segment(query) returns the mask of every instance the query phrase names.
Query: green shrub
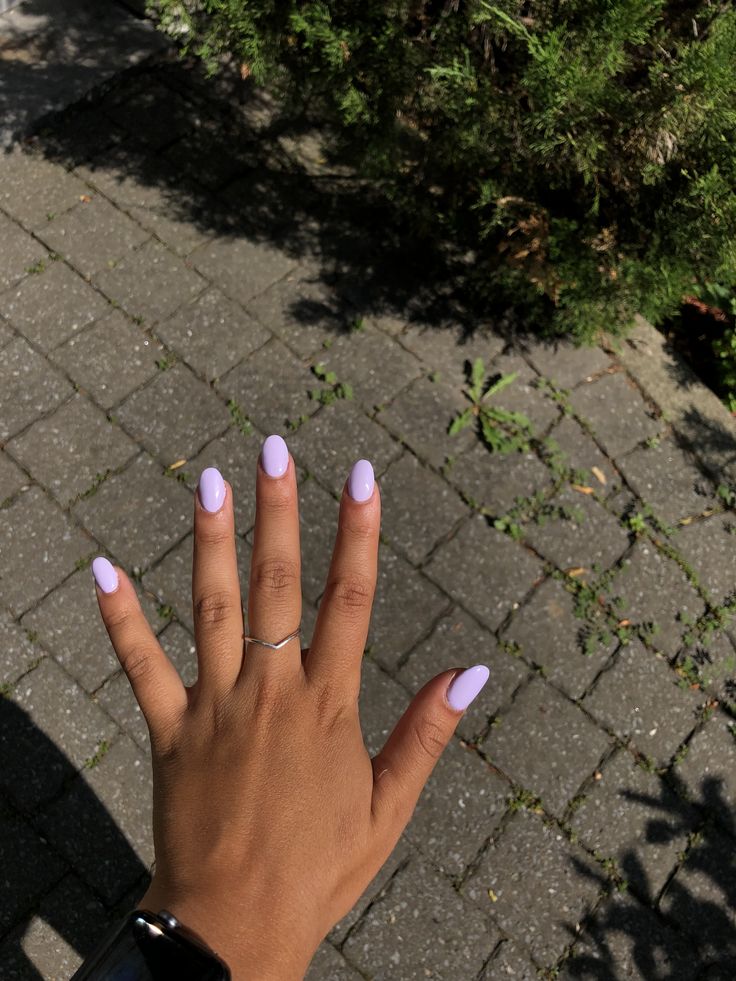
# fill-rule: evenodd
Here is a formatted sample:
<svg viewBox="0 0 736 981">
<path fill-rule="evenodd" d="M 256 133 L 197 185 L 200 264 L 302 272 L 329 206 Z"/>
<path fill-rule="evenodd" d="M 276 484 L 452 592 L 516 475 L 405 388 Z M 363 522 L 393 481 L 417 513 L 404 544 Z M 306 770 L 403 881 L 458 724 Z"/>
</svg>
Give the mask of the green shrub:
<svg viewBox="0 0 736 981">
<path fill-rule="evenodd" d="M 729 3 L 647 0 L 548 0 L 544 2 L 445 0 L 441 2 L 354 0 L 151 0 L 165 27 L 174 23 L 189 48 L 215 69 L 222 54 L 233 55 L 246 73 L 330 123 L 336 144 L 413 223 L 416 234 L 440 237 L 473 257 L 472 270 L 490 297 L 510 299 L 554 331 L 589 340 L 599 329 L 622 329 L 637 310 L 656 323 L 677 311 L 683 295 L 712 279 L 733 288 L 736 281 L 736 12 Z"/>
</svg>

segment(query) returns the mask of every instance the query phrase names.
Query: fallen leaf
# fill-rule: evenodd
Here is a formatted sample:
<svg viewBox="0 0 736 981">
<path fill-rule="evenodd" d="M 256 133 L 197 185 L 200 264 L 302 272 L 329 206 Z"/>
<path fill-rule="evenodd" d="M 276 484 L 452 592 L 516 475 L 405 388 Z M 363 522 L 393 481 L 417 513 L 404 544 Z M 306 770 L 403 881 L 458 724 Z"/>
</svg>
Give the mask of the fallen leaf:
<svg viewBox="0 0 736 981">
<path fill-rule="evenodd" d="M 498 897 L 497 896 L 493 890 L 489 888 L 488 891 L 488 895 L 492 902 L 494 902 L 494 903 L 498 901 Z"/>
<path fill-rule="evenodd" d="M 594 494 L 595 490 L 591 487 L 582 485 L 573 484 L 572 489 L 583 494 L 589 495 Z"/>
<path fill-rule="evenodd" d="M 575 567 L 567 570 L 567 575 L 574 578 L 581 575 L 588 570 L 584 567 Z"/>
<path fill-rule="evenodd" d="M 185 465 L 187 461 L 186 459 L 182 458 L 171 464 L 167 469 L 171 471 L 178 469 Z"/>
<path fill-rule="evenodd" d="M 599 771 L 595 771 L 594 774 L 594 780 L 599 781 L 602 779 L 602 773 Z"/>
<path fill-rule="evenodd" d="M 79 200 L 84 203 L 89 203 L 92 201 L 92 197 L 87 194 L 83 194 L 79 196 Z"/>
<path fill-rule="evenodd" d="M 618 622 L 617 626 L 620 627 L 626 627 L 631 625 L 631 621 L 628 619 L 623 619 Z"/>
<path fill-rule="evenodd" d="M 679 524 L 682 525 L 688 525 L 692 522 L 693 518 L 691 517 L 685 517 L 687 518 L 680 519 Z"/>
<path fill-rule="evenodd" d="M 591 471 L 596 478 L 602 485 L 606 485 L 607 479 L 605 475 L 600 468 L 595 466 L 591 467 Z"/>
</svg>

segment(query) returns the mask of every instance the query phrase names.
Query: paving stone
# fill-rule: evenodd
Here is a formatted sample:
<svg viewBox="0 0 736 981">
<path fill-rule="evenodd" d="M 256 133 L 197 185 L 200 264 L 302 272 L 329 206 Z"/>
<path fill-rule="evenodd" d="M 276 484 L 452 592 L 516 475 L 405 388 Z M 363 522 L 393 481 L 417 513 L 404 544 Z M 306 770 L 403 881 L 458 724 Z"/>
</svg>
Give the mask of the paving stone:
<svg viewBox="0 0 736 981">
<path fill-rule="evenodd" d="M 4 215 L 0 213 L 0 239 L 3 243 L 3 262 L 0 268 L 0 291 L 7 289 L 29 274 L 29 269 L 35 267 L 40 263 L 49 261 L 47 250 L 42 245 L 19 226 Z"/>
<path fill-rule="evenodd" d="M 736 550 L 734 546 L 734 538 L 729 530 L 731 523 L 730 519 L 717 516 L 706 521 L 694 523 L 679 530 L 672 540 L 672 544 L 694 570 L 701 585 L 708 591 L 715 602 L 720 603 L 732 595 L 736 581 Z"/>
<path fill-rule="evenodd" d="M 244 172 L 256 165 L 261 149 L 258 144 L 244 141 L 242 131 L 237 126 L 229 127 L 221 120 L 196 119 L 196 129 L 166 149 L 163 155 L 164 159 L 183 174 L 188 181 L 193 181 L 211 191 L 215 191 L 225 186 Z"/>
<path fill-rule="evenodd" d="M 515 373 L 517 377 L 513 382 L 496 395 L 491 397 L 491 404 L 511 412 L 521 413 L 529 419 L 536 435 L 540 436 L 548 430 L 551 424 L 560 418 L 560 409 L 556 402 L 545 393 L 545 389 L 540 385 L 538 376 L 532 371 L 521 356 L 513 354 L 505 354 L 494 360 L 487 375 L 493 377 Z"/>
<path fill-rule="evenodd" d="M 489 452 L 485 445 L 477 442 L 472 449 L 454 460 L 447 474 L 447 478 L 461 489 L 466 497 L 478 506 L 486 508 L 493 514 L 500 516 L 510 512 L 519 499 L 531 497 L 551 486 L 553 477 L 550 471 L 534 453 L 515 453 L 507 455 Z"/>
<path fill-rule="evenodd" d="M 736 873 L 733 840 L 715 829 L 706 826 L 699 841 L 695 844 L 666 891 L 660 905 L 662 911 L 698 942 L 701 962 L 716 959 L 733 963 L 736 956 L 736 906 L 733 899 L 733 881 Z"/>
<path fill-rule="evenodd" d="M 0 930 L 4 934 L 65 872 L 65 864 L 61 859 L 25 820 L 3 808 L 0 812 L 0 864 L 3 870 L 3 902 L 0 906 Z M 0 704 L 0 712 L 6 713 L 6 706 Z M 2 978 L 8 977 L 3 970 Z"/>
<path fill-rule="evenodd" d="M 504 635 L 504 639 L 518 645 L 521 657 L 534 666 L 543 668 L 544 676 L 574 699 L 581 697 L 611 655 L 616 645 L 614 637 L 605 643 L 598 643 L 589 655 L 585 652 L 586 624 L 575 616 L 573 597 L 560 582 L 549 578 L 537 588 L 524 606 L 516 612 Z"/>
<path fill-rule="evenodd" d="M 74 509 L 78 518 L 127 570 L 147 568 L 191 527 L 193 506 L 191 495 L 179 481 L 162 475 L 161 465 L 142 453 L 123 473 L 109 477 L 93 495 L 81 500 Z"/>
<path fill-rule="evenodd" d="M 254 422 L 264 433 L 285 432 L 288 421 L 313 414 L 319 405 L 308 398 L 308 391 L 314 386 L 315 378 L 306 366 L 295 358 L 278 339 L 274 339 L 226 374 L 216 387 L 227 397 L 235 401 L 245 415 Z"/>
<path fill-rule="evenodd" d="M 62 262 L 50 262 L 41 272 L 28 276 L 19 285 L 0 296 L 0 313 L 29 340 L 45 351 L 49 351 L 110 310 L 108 304 L 100 294 Z"/>
<path fill-rule="evenodd" d="M 221 288 L 228 296 L 246 306 L 251 299 L 288 273 L 295 265 L 294 260 L 282 252 L 268 245 L 241 237 L 219 237 L 203 245 L 192 254 L 191 260 L 196 269 L 207 279 Z"/>
<path fill-rule="evenodd" d="M 560 815 L 585 779 L 592 775 L 610 744 L 608 737 L 590 721 L 583 712 L 540 679 L 534 679 L 517 697 L 513 704 L 501 713 L 499 722 L 490 731 L 483 745 L 493 764 L 497 766 L 515 782 L 541 799 L 544 806 L 553 813 Z"/>
<path fill-rule="evenodd" d="M 670 440 L 666 440 L 653 447 L 641 447 L 619 460 L 619 466 L 629 484 L 643 501 L 651 506 L 657 517 L 670 524 L 674 524 L 683 518 L 701 514 L 707 510 L 718 506 L 718 501 L 712 486 L 700 467 Z"/>
<path fill-rule="evenodd" d="M 530 673 L 524 662 L 500 648 L 494 636 L 477 625 L 475 621 L 458 607 L 440 619 L 427 640 L 419 643 L 397 675 L 413 695 L 433 677 L 443 671 L 476 663 L 486 664 L 490 670 L 490 680 L 480 696 L 472 702 L 461 718 L 456 731 L 460 737 L 471 743 L 477 740 L 495 713 L 508 702 L 513 694 Z"/>
<path fill-rule="evenodd" d="M 462 747 L 458 740 L 453 739 L 443 752 L 422 792 L 411 820 L 405 832 L 407 837 L 436 867 L 449 876 L 462 876 L 474 860 L 487 839 L 498 827 L 507 810 L 512 791 L 507 781 L 498 776 L 493 770 L 473 749 Z"/>
<path fill-rule="evenodd" d="M 185 365 L 178 364 L 166 370 L 160 371 L 150 384 L 130 395 L 117 410 L 116 417 L 133 437 L 168 466 L 183 458 L 187 460 L 201 450 L 206 443 L 226 430 L 230 421 L 227 409 L 209 386 L 196 377 Z"/>
<path fill-rule="evenodd" d="M 225 433 L 208 443 L 199 454 L 187 462 L 183 472 L 187 484 L 194 491 L 197 486 L 200 475 L 206 467 L 217 467 L 233 488 L 233 502 L 235 511 L 236 531 L 241 535 L 252 529 L 255 519 L 255 492 L 257 467 L 263 439 L 255 432 L 245 436 L 236 426 L 232 426 Z"/>
<path fill-rule="evenodd" d="M 339 380 L 348 382 L 353 386 L 356 399 L 369 408 L 383 404 L 420 375 L 421 363 L 397 343 L 378 330 L 364 329 L 338 336 L 327 349 L 316 353 L 313 359 L 336 373 Z"/>
<path fill-rule="evenodd" d="M 598 381 L 583 385 L 574 391 L 569 399 L 576 413 L 586 420 L 609 455 L 617 458 L 634 448 L 639 443 L 657 434 L 662 425 L 651 415 L 638 390 L 624 373 L 606 374 Z"/>
<path fill-rule="evenodd" d="M 140 449 L 118 426 L 112 423 L 81 394 L 77 394 L 51 415 L 41 419 L 7 445 L 11 454 L 31 473 L 32 477 L 48 489 L 63 507 L 94 486 L 106 473 L 124 466 Z"/>
<path fill-rule="evenodd" d="M 95 544 L 76 527 L 36 486 L 19 495 L 3 512 L 4 519 L 0 528 L 0 586 L 5 604 L 17 617 L 73 571 L 76 563 L 88 557 L 94 550 Z M 24 570 L 21 577 L 17 571 Z"/>
<path fill-rule="evenodd" d="M 672 658 L 681 645 L 683 634 L 687 629 L 685 618 L 693 622 L 705 611 L 703 602 L 689 583 L 683 572 L 673 560 L 664 556 L 645 538 L 636 543 L 624 562 L 611 588 L 624 601 L 619 612 L 635 624 L 645 626 L 655 624 L 659 630 L 651 636 L 651 644 Z"/>
<path fill-rule="evenodd" d="M 426 632 L 429 626 L 448 606 L 448 600 L 434 585 L 408 563 L 381 544 L 379 551 L 378 576 L 368 639 L 368 643 L 373 657 L 389 669 L 394 669 L 400 662 L 402 658 Z"/>
<path fill-rule="evenodd" d="M 164 321 L 157 326 L 156 333 L 196 371 L 210 381 L 218 378 L 239 362 L 265 343 L 273 335 L 257 321 L 214 287 L 200 296 L 192 303 L 178 311 L 171 319 Z"/>
<path fill-rule="evenodd" d="M 481 327 L 471 334 L 465 335 L 461 327 L 410 323 L 400 333 L 400 343 L 422 360 L 429 369 L 438 372 L 441 381 L 456 389 L 464 388 L 466 384 L 466 363 L 471 363 L 480 356 L 487 367 L 501 352 L 506 344 L 503 338 Z"/>
<path fill-rule="evenodd" d="M 308 479 L 299 486 L 299 506 L 303 594 L 311 601 L 316 603 L 325 588 L 338 525 L 339 503 L 312 479 Z"/>
<path fill-rule="evenodd" d="M 518 606 L 533 586 L 542 576 L 542 565 L 529 551 L 488 525 L 482 516 L 473 516 L 451 540 L 439 548 L 426 568 L 426 574 L 492 629 L 498 628 L 510 611 Z"/>
<path fill-rule="evenodd" d="M 319 271 L 297 266 L 281 267 L 280 279 L 263 292 L 248 301 L 248 310 L 303 358 L 313 354 L 318 361 L 329 353 L 323 346 L 348 332 L 356 319 L 356 310 L 339 293 L 337 289 L 325 282 Z M 347 369 L 344 363 L 345 381 L 353 380 L 347 370 L 351 366 L 348 358 Z M 357 334 L 349 334 L 350 339 L 356 338 Z"/>
<path fill-rule="evenodd" d="M 2 163 L 2 187 L 0 191 L 0 206 L 7 212 L 28 228 L 43 226 L 48 220 L 48 214 L 60 214 L 77 203 L 88 188 L 79 180 L 63 168 L 44 159 L 39 155 L 26 152 L 19 147 L 4 155 Z"/>
<path fill-rule="evenodd" d="M 433 382 L 424 377 L 418 379 L 397 395 L 389 405 L 382 409 L 377 416 L 378 420 L 422 459 L 439 469 L 450 459 L 454 459 L 475 445 L 477 435 L 469 428 L 453 436 L 448 435 L 447 430 L 452 419 L 467 406 L 467 401 L 456 391 L 439 381 Z M 450 468 L 450 480 L 455 476 Z"/>
<path fill-rule="evenodd" d="M 26 475 L 7 454 L 0 450 L 0 506 L 7 501 L 21 489 L 27 489 L 29 485 L 29 479 Z"/>
<path fill-rule="evenodd" d="M 653 902 L 679 862 L 679 856 L 686 848 L 689 834 L 695 830 L 697 822 L 695 811 L 677 797 L 661 778 L 637 765 L 629 752 L 622 750 L 603 768 L 601 778 L 592 785 L 570 818 L 570 823 L 582 844 L 602 857 L 615 859 L 619 872 L 643 900 Z"/>
<path fill-rule="evenodd" d="M 65 258 L 86 278 L 90 278 L 100 270 L 111 267 L 128 252 L 140 245 L 150 237 L 148 233 L 100 195 L 88 195 L 92 200 L 83 202 L 41 227 L 37 233 L 50 249 Z"/>
<path fill-rule="evenodd" d="M 45 834 L 87 884 L 100 894 L 107 903 L 114 903 L 152 865 L 154 857 L 152 822 L 152 784 L 150 763 L 145 754 L 126 735 L 121 735 L 104 754 L 99 762 L 87 768 L 73 782 L 65 794 L 48 806 L 39 818 L 39 824 Z"/>
<path fill-rule="evenodd" d="M 29 637 L 26 631 L 11 618 L 9 614 L 0 610 L 0 685 L 13 683 L 25 672 L 29 670 L 45 653 L 35 646 L 35 642 Z"/>
<path fill-rule="evenodd" d="M 486 971 L 480 976 L 479 981 L 500 981 L 509 977 L 513 981 L 539 981 L 539 972 L 529 959 L 513 941 L 505 939 L 501 942 L 498 950 L 493 958 L 486 967 Z"/>
<path fill-rule="evenodd" d="M 191 129 L 196 119 L 196 110 L 177 93 L 153 76 L 142 78 L 140 85 L 126 85 L 119 101 L 107 108 L 108 115 L 135 140 L 143 142 L 156 151 Z"/>
<path fill-rule="evenodd" d="M 603 724 L 623 739 L 631 738 L 636 748 L 661 763 L 667 763 L 677 747 L 692 730 L 697 720 L 698 707 L 703 699 L 693 692 L 679 687 L 677 677 L 664 660 L 646 650 L 640 643 L 636 641 L 621 649 L 612 668 L 601 675 L 593 690 L 583 701 L 585 708 Z"/>
<path fill-rule="evenodd" d="M 4 347 L 17 336 L 6 321 L 0 318 L 0 350 Z"/>
<path fill-rule="evenodd" d="M 341 494 L 351 468 L 355 460 L 363 458 L 371 461 L 377 478 L 381 478 L 389 463 L 400 454 L 400 448 L 383 429 L 365 415 L 354 403 L 341 401 L 325 408 L 297 429 L 288 439 L 289 446 L 294 457 L 299 463 L 337 495 Z"/>
<path fill-rule="evenodd" d="M 359 706 L 361 727 L 368 752 L 372 756 L 376 755 L 383 747 L 388 737 L 411 700 L 402 688 L 385 672 L 369 658 L 363 657 Z"/>
<path fill-rule="evenodd" d="M 419 858 L 415 858 L 395 876 L 388 891 L 373 904 L 342 947 L 347 957 L 376 981 L 399 978 L 405 981 L 430 977 L 447 981 L 476 977 L 498 941 L 500 935 L 468 904 L 455 892 L 447 881 Z"/>
<path fill-rule="evenodd" d="M 492 842 L 476 871 L 461 890 L 513 938 L 526 946 L 540 965 L 551 966 L 570 943 L 581 922 L 594 905 L 600 890 L 599 874 L 582 850 L 569 842 L 559 830 L 543 823 L 540 818 L 523 810 L 517 814 L 501 836 Z"/>
<path fill-rule="evenodd" d="M 385 503 L 382 516 L 383 531 L 387 538 L 414 563 L 419 563 L 426 557 L 438 540 L 448 535 L 468 511 L 452 487 L 444 480 L 428 469 L 407 452 L 402 457 L 390 467 L 381 482 L 382 496 Z"/>
<path fill-rule="evenodd" d="M 108 409 L 154 376 L 157 371 L 156 363 L 164 354 L 163 346 L 151 339 L 129 321 L 121 311 L 114 310 L 87 330 L 71 338 L 64 344 L 53 351 L 53 358 L 71 377 L 80 388 L 90 394 L 103 408 Z"/>
<path fill-rule="evenodd" d="M 329 942 L 325 941 L 318 947 L 305 976 L 306 981 L 361 981 L 362 976 L 352 969 L 342 956 Z"/>
<path fill-rule="evenodd" d="M 597 346 L 579 346 L 563 341 L 552 342 L 536 341 L 524 341 L 521 346 L 539 374 L 553 382 L 557 387 L 568 390 L 602 372 L 611 366 L 610 358 Z"/>
<path fill-rule="evenodd" d="M 736 738 L 731 717 L 718 711 L 695 735 L 688 745 L 686 754 L 676 767 L 675 773 L 684 782 L 693 801 L 711 811 L 715 816 L 729 824 L 733 821 L 732 815 L 736 812 Z"/>
<path fill-rule="evenodd" d="M 724 706 L 736 710 L 736 646 L 732 637 L 727 632 L 715 632 L 705 640 L 684 647 L 677 658 L 676 664 L 684 669 L 682 674 L 687 675 L 692 665 L 696 668 L 702 687 L 712 693 Z"/>
<path fill-rule="evenodd" d="M 690 944 L 668 927 L 650 910 L 624 894 L 615 895 L 599 910 L 574 949 L 571 958 L 564 963 L 559 976 L 562 980 L 581 979 L 585 981 L 600 981 L 604 979 L 625 978 L 635 981 L 650 981 L 667 978 L 690 981 L 700 976 L 700 967 Z"/>
<path fill-rule="evenodd" d="M 557 443 L 564 456 L 564 463 L 575 471 L 579 471 L 582 484 L 594 487 L 599 494 L 606 495 L 621 485 L 620 475 L 606 456 L 602 453 L 593 440 L 571 416 L 563 416 L 562 421 L 551 430 L 549 438 Z M 593 467 L 600 471 L 605 479 L 604 484 L 593 472 Z"/>
<path fill-rule="evenodd" d="M 629 535 L 615 517 L 589 495 L 566 488 L 549 500 L 550 515 L 528 522 L 524 527 L 523 533 L 525 540 L 541 554 L 563 570 L 584 566 L 584 578 L 589 578 L 596 570 L 603 571 L 609 569 L 625 552 L 629 544 Z"/>
<path fill-rule="evenodd" d="M 22 809 L 29 809 L 52 798 L 67 780 L 94 755 L 102 741 L 112 739 L 116 729 L 108 717 L 88 699 L 84 691 L 50 658 L 46 658 L 32 671 L 25 676 L 6 698 L 0 723 L 0 735 L 4 764 L 0 778 L 4 792 Z"/>
<path fill-rule="evenodd" d="M 130 315 L 155 323 L 168 317 L 179 307 L 197 295 L 205 287 L 205 283 L 193 269 L 174 255 L 161 243 L 150 241 L 137 250 L 126 255 L 112 268 L 101 271 L 95 278 L 96 285 Z"/>
<path fill-rule="evenodd" d="M 20 337 L 9 343 L 3 350 L 3 385 L 0 391 L 0 438 L 3 442 L 26 426 L 39 415 L 52 409 L 72 393 L 72 386 Z"/>
</svg>

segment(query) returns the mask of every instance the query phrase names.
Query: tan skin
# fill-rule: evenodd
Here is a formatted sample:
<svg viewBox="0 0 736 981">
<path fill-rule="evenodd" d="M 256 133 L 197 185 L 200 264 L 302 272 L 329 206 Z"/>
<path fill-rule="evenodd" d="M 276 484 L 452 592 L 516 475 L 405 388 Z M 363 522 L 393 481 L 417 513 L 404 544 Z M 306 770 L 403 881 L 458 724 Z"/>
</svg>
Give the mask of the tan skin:
<svg viewBox="0 0 736 981">
<path fill-rule="evenodd" d="M 441 673 L 422 687 L 376 757 L 370 758 L 360 731 L 358 708 L 361 668 L 376 580 L 380 510 L 378 485 L 369 500 L 359 504 L 343 490 L 336 543 L 311 647 L 301 651 L 298 637 L 278 652 L 242 642 L 244 630 L 235 548 L 232 489 L 227 483 L 224 503 L 218 513 L 207 512 L 196 495 L 192 589 L 199 676 L 195 686 L 186 688 L 146 622 L 130 580 L 118 569 L 119 587 L 111 594 L 96 590 L 104 622 L 150 729 L 153 762 L 155 874 L 139 906 L 151 910 L 168 909 L 206 941 L 230 965 L 233 981 L 295 981 L 302 978 L 316 949 L 331 927 L 350 910 L 391 852 L 411 816 L 420 793 L 462 715 L 448 704 L 445 693 L 458 668 Z M 256 521 L 248 603 L 249 634 L 276 642 L 294 630 L 301 617 L 299 522 L 294 464 L 291 458 L 285 475 L 274 479 L 258 465 Z"/>
</svg>

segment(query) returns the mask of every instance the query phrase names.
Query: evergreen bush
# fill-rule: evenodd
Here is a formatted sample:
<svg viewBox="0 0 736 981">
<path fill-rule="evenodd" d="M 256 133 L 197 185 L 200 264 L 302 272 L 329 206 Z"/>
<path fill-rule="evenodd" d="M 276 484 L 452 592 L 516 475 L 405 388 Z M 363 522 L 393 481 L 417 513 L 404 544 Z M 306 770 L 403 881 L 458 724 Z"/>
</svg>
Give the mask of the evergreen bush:
<svg viewBox="0 0 736 981">
<path fill-rule="evenodd" d="M 231 55 L 256 82 L 269 84 L 285 98 L 318 107 L 338 146 L 413 223 L 417 234 L 442 237 L 473 256 L 473 268 L 491 297 L 510 299 L 556 332 L 590 340 L 598 331 L 623 329 L 637 311 L 656 323 L 675 313 L 683 296 L 716 281 L 728 290 L 736 286 L 736 12 L 732 4 L 691 0 L 527 0 L 392 0 L 151 0 L 165 27 L 174 25 L 188 48 L 215 69 L 224 54 Z"/>
</svg>

